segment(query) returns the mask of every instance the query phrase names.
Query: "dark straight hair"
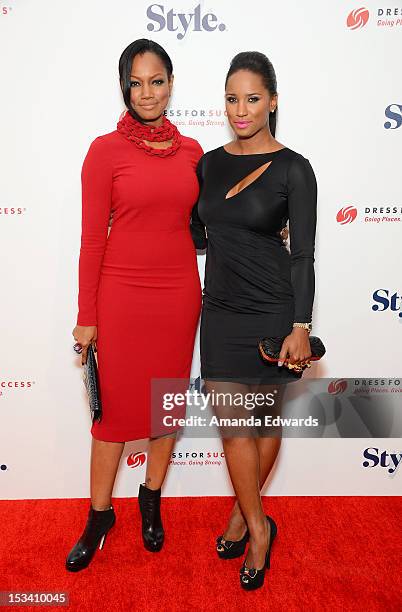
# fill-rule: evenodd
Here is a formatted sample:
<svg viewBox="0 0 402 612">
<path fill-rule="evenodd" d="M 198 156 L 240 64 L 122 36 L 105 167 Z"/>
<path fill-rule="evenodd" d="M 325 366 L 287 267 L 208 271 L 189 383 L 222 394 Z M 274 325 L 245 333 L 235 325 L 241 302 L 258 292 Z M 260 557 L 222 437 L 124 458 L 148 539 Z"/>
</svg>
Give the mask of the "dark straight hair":
<svg viewBox="0 0 402 612">
<path fill-rule="evenodd" d="M 139 54 L 141 55 L 147 52 L 153 53 L 161 59 L 166 69 L 169 80 L 173 72 L 173 67 L 171 59 L 163 47 L 154 41 L 147 39 L 138 39 L 128 45 L 123 52 L 119 60 L 119 70 L 120 84 L 125 104 L 129 112 L 133 118 L 142 123 L 144 122 L 135 111 L 132 106 L 130 100 L 131 88 L 130 84 L 132 63 L 135 56 Z"/>
<path fill-rule="evenodd" d="M 225 87 L 230 76 L 240 70 L 247 70 L 252 72 L 261 76 L 265 87 L 271 96 L 277 95 L 277 82 L 274 68 L 267 56 L 262 53 L 255 51 L 250 51 L 248 52 L 242 52 L 236 55 L 232 60 L 225 81 Z M 272 135 L 275 136 L 277 120 L 277 105 L 273 113 L 269 112 L 269 126 Z"/>
</svg>

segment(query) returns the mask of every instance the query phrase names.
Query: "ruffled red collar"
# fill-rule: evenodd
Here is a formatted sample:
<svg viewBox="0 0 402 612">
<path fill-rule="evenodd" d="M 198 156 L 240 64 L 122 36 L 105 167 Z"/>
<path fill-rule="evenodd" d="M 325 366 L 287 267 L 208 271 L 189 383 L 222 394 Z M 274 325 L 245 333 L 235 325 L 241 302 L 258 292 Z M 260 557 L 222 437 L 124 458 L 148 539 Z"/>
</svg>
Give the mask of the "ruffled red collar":
<svg viewBox="0 0 402 612">
<path fill-rule="evenodd" d="M 175 125 L 173 124 L 163 115 L 162 120 L 162 125 L 158 127 L 143 124 L 136 120 L 126 111 L 120 118 L 117 127 L 118 132 L 134 143 L 138 147 L 142 149 L 149 154 L 163 157 L 175 154 L 182 142 L 180 133 Z M 151 142 L 162 142 L 172 140 L 172 145 L 165 149 L 159 149 L 152 147 L 144 142 L 144 140 Z"/>
</svg>

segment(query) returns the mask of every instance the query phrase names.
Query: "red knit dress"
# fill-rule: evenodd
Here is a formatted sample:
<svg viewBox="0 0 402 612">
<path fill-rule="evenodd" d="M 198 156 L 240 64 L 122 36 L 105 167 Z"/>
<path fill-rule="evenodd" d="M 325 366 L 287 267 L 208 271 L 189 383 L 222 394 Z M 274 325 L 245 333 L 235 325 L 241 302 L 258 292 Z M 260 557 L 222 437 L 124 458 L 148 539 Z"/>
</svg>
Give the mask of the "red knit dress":
<svg viewBox="0 0 402 612">
<path fill-rule="evenodd" d="M 201 290 L 194 244 L 190 232 L 190 214 L 199 192 L 195 168 L 203 152 L 197 141 L 181 135 L 181 145 L 171 154 L 149 154 L 145 148 L 140 148 L 117 130 L 93 140 L 82 167 L 82 231 L 79 267 L 78 325 L 97 325 L 97 353 L 100 389 L 103 414 L 100 422 L 95 421 L 91 430 L 93 437 L 99 440 L 121 442 L 150 437 L 151 380 L 159 378 L 189 378 L 195 337 L 201 304 Z M 113 214 L 113 223 L 108 237 L 108 228 L 111 210 Z"/>
</svg>

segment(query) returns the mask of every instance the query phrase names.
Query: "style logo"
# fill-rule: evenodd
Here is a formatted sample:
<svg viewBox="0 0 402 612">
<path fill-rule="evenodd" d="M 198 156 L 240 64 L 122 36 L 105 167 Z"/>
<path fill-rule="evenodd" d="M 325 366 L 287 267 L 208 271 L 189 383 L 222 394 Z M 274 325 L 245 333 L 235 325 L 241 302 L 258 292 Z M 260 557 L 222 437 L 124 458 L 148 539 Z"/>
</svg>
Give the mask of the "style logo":
<svg viewBox="0 0 402 612">
<path fill-rule="evenodd" d="M 369 17 L 369 12 L 367 8 L 361 7 L 362 8 L 355 9 L 351 11 L 347 18 L 347 27 L 352 30 L 360 28 L 366 25 L 368 21 Z"/>
<path fill-rule="evenodd" d="M 148 31 L 155 32 L 159 32 L 166 29 L 171 32 L 177 32 L 176 37 L 181 41 L 186 35 L 189 30 L 201 32 L 202 31 L 211 32 L 218 30 L 222 32 L 226 30 L 226 25 L 223 23 L 218 23 L 218 19 L 216 15 L 212 13 L 201 14 L 201 6 L 199 3 L 193 10 L 193 12 L 185 13 L 175 13 L 172 8 L 165 14 L 165 7 L 161 4 L 152 4 L 147 9 L 146 15 L 151 22 L 147 26 Z"/>
<path fill-rule="evenodd" d="M 331 382 L 328 386 L 328 392 L 331 394 L 337 395 L 342 393 L 346 390 L 347 386 L 347 382 L 346 379 L 337 379 L 339 380 L 331 381 Z"/>
<path fill-rule="evenodd" d="M 381 312 L 385 311 L 389 309 L 394 312 L 398 312 L 398 316 L 402 319 L 402 296 L 399 296 L 396 291 L 391 295 L 389 290 L 385 289 L 378 289 L 373 292 L 372 299 L 374 300 L 375 304 L 372 305 L 372 310 Z"/>
<path fill-rule="evenodd" d="M 0 464 L 0 471 L 5 471 L 9 468 L 6 467 L 8 466 L 4 464 Z"/>
<path fill-rule="evenodd" d="M 131 453 L 127 458 L 127 463 L 128 467 L 132 468 L 136 468 L 141 466 L 145 463 L 146 459 L 146 454 L 143 452 L 139 452 L 135 453 Z"/>
<path fill-rule="evenodd" d="M 353 222 L 356 218 L 357 214 L 357 208 L 353 206 L 347 206 L 340 209 L 337 214 L 336 217 L 337 222 L 343 225 L 349 223 Z"/>
<path fill-rule="evenodd" d="M 383 124 L 385 129 L 398 129 L 402 124 L 402 105 L 396 104 L 392 104 L 387 106 L 385 110 L 385 116 L 391 121 L 387 121 Z"/>
<path fill-rule="evenodd" d="M 388 473 L 391 474 L 395 472 L 402 459 L 402 453 L 396 453 L 384 451 L 381 452 L 378 448 L 373 447 L 371 448 L 366 448 L 363 453 L 365 460 L 362 464 L 364 468 L 373 468 L 378 466 L 383 468 L 387 468 Z"/>
</svg>

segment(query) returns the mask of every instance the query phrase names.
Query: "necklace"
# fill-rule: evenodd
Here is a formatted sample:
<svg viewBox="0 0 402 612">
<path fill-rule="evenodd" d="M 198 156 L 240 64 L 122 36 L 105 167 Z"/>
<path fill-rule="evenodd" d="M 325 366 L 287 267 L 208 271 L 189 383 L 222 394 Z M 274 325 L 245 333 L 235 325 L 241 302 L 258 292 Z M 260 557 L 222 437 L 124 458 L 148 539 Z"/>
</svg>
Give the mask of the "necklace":
<svg viewBox="0 0 402 612">
<path fill-rule="evenodd" d="M 137 147 L 143 149 L 147 154 L 164 157 L 170 155 L 175 154 L 180 146 L 182 141 L 180 133 L 175 125 L 170 122 L 163 114 L 162 119 L 162 125 L 157 127 L 144 124 L 136 120 L 126 111 L 117 124 L 117 131 L 134 143 Z M 168 148 L 162 149 L 155 148 L 147 144 L 145 140 L 151 142 L 159 142 L 172 141 L 172 143 Z"/>
</svg>

